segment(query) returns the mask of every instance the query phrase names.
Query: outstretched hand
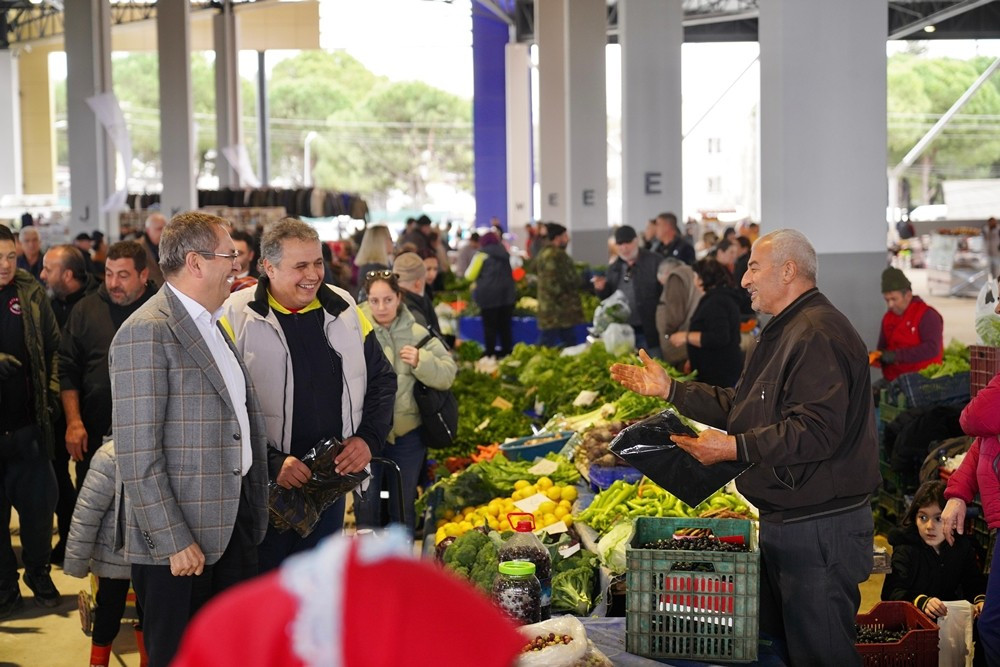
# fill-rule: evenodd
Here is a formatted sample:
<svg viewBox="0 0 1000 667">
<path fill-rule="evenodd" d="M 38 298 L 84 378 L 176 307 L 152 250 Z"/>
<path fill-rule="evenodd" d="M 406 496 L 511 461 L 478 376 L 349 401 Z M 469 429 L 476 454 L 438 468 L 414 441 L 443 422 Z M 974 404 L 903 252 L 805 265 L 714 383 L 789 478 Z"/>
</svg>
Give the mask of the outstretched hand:
<svg viewBox="0 0 1000 667">
<path fill-rule="evenodd" d="M 611 378 L 629 390 L 647 396 L 654 396 L 666 399 L 669 393 L 672 380 L 664 368 L 657 363 L 648 355 L 644 349 L 639 349 L 639 356 L 642 366 L 617 363 L 610 367 Z"/>
</svg>

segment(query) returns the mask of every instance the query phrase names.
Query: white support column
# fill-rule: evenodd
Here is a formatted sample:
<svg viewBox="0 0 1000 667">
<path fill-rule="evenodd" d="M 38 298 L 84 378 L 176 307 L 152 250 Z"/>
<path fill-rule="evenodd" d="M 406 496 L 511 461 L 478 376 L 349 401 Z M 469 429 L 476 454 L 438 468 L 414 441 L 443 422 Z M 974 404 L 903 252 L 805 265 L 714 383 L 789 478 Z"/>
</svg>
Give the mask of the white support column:
<svg viewBox="0 0 1000 667">
<path fill-rule="evenodd" d="M 607 260 L 608 220 L 606 74 L 606 40 L 607 6 L 605 0 L 567 0 L 565 41 L 566 87 L 565 95 L 566 127 L 566 162 L 567 182 L 565 223 L 571 234 L 573 255 L 576 260 L 604 264 Z"/>
<path fill-rule="evenodd" d="M 506 108 L 507 221 L 510 229 L 515 229 L 532 220 L 532 159 L 531 89 L 531 67 L 529 46 L 525 44 L 510 43 L 505 46 Z"/>
<path fill-rule="evenodd" d="M 760 4 L 762 228 L 763 233 L 784 227 L 796 228 L 810 238 L 819 256 L 819 287 L 847 315 L 867 342 L 874 343 L 884 308 L 879 291 L 879 274 L 886 265 L 886 59 L 887 9 L 886 0 L 761 0 Z"/>
<path fill-rule="evenodd" d="M 681 0 L 621 0 L 617 11 L 622 58 L 622 133 L 623 221 L 641 231 L 647 221 L 661 212 L 672 211 L 681 219 L 683 215 L 682 196 L 682 109 L 681 84 L 682 80 L 683 8 Z"/>
<path fill-rule="evenodd" d="M 73 28 L 66 30 L 64 39 L 67 65 L 67 112 L 71 210 L 70 231 L 71 237 L 80 232 L 100 229 L 111 233 L 109 238 L 117 239 L 118 228 L 111 229 L 108 215 L 100 213 L 101 207 L 114 188 L 114 154 L 108 137 L 86 99 L 112 90 L 110 54 L 110 8 L 108 0 L 78 0 L 66 3 L 64 13 L 65 24 Z"/>
<path fill-rule="evenodd" d="M 195 149 L 192 91 L 190 76 L 190 10 L 188 2 L 162 2 L 157 5 L 157 27 L 159 66 L 159 83 L 161 114 L 161 153 L 163 189 L 161 197 L 161 211 L 169 217 L 196 208 L 195 175 L 194 169 Z"/>
<path fill-rule="evenodd" d="M 223 155 L 223 149 L 242 142 L 240 84 L 238 68 L 238 51 L 237 26 L 232 4 L 227 0 L 213 19 L 215 58 L 216 126 L 216 171 L 219 177 L 219 187 L 240 187 L 239 176 Z"/>
<path fill-rule="evenodd" d="M 539 166 L 538 179 L 541 196 L 540 219 L 565 224 L 567 219 L 566 124 L 566 61 L 565 42 L 567 13 L 566 0 L 535 0 L 535 32 L 538 51 L 538 83 L 539 95 L 538 146 Z"/>
<path fill-rule="evenodd" d="M 19 70 L 17 59 L 13 50 L 0 50 L 0 146 L 8 146 L 4 159 L 0 160 L 0 198 L 4 195 L 21 195 L 23 190 L 20 95 Z"/>
</svg>

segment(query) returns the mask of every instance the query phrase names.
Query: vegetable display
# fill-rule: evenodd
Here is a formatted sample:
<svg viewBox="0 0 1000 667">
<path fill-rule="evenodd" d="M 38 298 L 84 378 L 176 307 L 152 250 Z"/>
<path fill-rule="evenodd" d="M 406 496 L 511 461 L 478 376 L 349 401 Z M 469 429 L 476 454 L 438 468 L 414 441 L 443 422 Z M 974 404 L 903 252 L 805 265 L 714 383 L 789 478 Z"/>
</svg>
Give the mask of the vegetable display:
<svg viewBox="0 0 1000 667">
<path fill-rule="evenodd" d="M 484 532 L 480 530 L 472 530 L 457 538 L 446 548 L 443 558 L 443 564 L 457 574 L 467 579 L 483 592 L 490 593 L 498 567 L 497 547 L 494 541 Z"/>
<path fill-rule="evenodd" d="M 954 339 L 944 349 L 942 363 L 930 365 L 919 371 L 920 375 L 930 379 L 936 379 L 970 371 L 970 353 L 968 347 Z"/>
</svg>

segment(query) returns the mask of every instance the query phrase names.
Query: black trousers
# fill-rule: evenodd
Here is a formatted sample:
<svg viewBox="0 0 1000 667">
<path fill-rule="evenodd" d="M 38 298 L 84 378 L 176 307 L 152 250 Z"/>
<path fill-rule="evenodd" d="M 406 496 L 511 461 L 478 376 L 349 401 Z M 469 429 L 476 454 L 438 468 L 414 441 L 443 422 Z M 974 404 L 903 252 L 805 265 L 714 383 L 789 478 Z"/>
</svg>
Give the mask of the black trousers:
<svg viewBox="0 0 1000 667">
<path fill-rule="evenodd" d="M 58 487 L 58 497 L 55 511 L 59 538 L 59 542 L 65 546 L 75 505 L 78 487 L 74 487 L 69 470 L 71 458 L 66 448 L 65 439 L 66 424 L 64 418 L 61 417 L 53 423 L 54 433 L 54 448 L 53 465 Z M 78 477 L 77 484 L 82 486 L 82 479 L 79 475 L 79 466 L 77 470 Z"/>
<path fill-rule="evenodd" d="M 500 357 L 508 356 L 513 348 L 512 323 L 512 318 L 514 306 L 513 305 L 482 309 L 481 314 L 484 332 L 485 356 L 491 356 L 496 355 Z M 495 352 L 498 335 L 500 340 L 500 353 Z"/>
<path fill-rule="evenodd" d="M 175 656 L 188 623 L 194 615 L 210 598 L 230 587 L 258 574 L 257 548 L 252 539 L 253 517 L 248 495 L 248 481 L 244 478 L 236 523 L 231 539 L 220 559 L 211 565 L 206 565 L 202 574 L 195 576 L 173 576 L 168 565 L 132 565 L 132 580 L 138 603 L 143 611 L 143 629 L 150 667 L 167 667 Z"/>
<path fill-rule="evenodd" d="M 762 521 L 760 531 L 761 573 L 760 630 L 785 640 L 791 665 L 830 666 L 843 667 L 863 664 L 855 648 L 855 618 L 861 599 L 859 585 L 869 578 L 873 564 L 873 519 L 870 507 L 866 504 L 861 508 L 830 517 L 780 524 Z"/>
<path fill-rule="evenodd" d="M 52 524 L 57 495 L 57 486 L 51 460 L 42 452 L 39 440 L 39 429 L 35 426 L 28 426 L 9 434 L 0 434 L 0 588 L 7 589 L 18 584 L 17 558 L 12 547 L 10 530 L 11 508 L 18 509 L 22 549 L 21 556 L 26 572 L 36 574 L 49 571 L 52 546 Z"/>
<path fill-rule="evenodd" d="M 99 577 L 92 635 L 92 644 L 100 646 L 110 645 L 118 634 L 121 626 L 121 620 L 125 609 L 130 583 L 130 579 L 116 579 L 104 577 Z M 141 604 L 137 603 L 138 627 L 142 628 L 143 614 Z"/>
</svg>

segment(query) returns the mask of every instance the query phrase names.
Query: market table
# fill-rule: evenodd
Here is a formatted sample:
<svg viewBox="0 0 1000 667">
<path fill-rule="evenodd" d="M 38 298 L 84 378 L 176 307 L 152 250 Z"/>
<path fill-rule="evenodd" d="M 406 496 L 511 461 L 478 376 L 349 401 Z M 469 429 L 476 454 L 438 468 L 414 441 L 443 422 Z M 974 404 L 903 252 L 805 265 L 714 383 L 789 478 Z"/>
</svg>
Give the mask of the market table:
<svg viewBox="0 0 1000 667">
<path fill-rule="evenodd" d="M 673 659 L 659 661 L 628 653 L 625 649 L 625 617 L 588 617 L 580 619 L 586 630 L 588 638 L 601 650 L 616 667 L 650 667 L 666 664 L 681 667 L 691 667 L 720 664 L 733 665 L 757 665 L 761 667 L 784 667 L 784 663 L 777 649 L 776 642 L 763 637 L 759 647 L 758 661 L 751 663 L 709 663 L 689 660 Z"/>
</svg>

